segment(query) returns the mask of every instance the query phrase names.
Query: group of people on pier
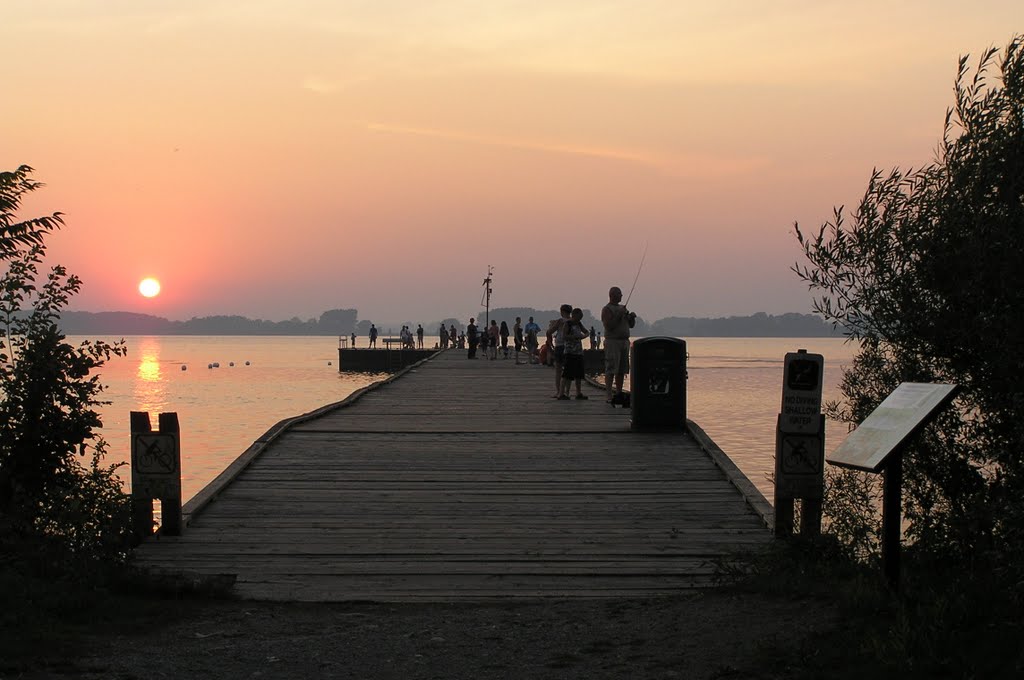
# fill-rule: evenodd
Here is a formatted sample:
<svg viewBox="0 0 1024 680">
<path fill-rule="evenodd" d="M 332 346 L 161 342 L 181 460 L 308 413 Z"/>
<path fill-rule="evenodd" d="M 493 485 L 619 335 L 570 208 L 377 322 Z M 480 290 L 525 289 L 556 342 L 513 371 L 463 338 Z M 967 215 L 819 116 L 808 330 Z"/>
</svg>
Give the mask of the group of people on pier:
<svg viewBox="0 0 1024 680">
<path fill-rule="evenodd" d="M 583 342 L 589 338 L 591 349 L 601 349 L 602 333 L 583 325 L 583 309 L 564 303 L 559 309 L 559 317 L 550 321 L 544 335 L 544 342 L 539 341 L 542 330 L 531 315 L 524 326 L 521 317 L 516 317 L 511 330 L 506 321 L 493 319 L 483 327 L 477 326 L 475 317 L 470 319 L 464 333 L 457 330 L 454 324 L 447 326 L 440 324 L 438 349 L 466 349 L 468 359 L 478 358 L 492 360 L 514 358 L 516 364 L 541 364 L 555 367 L 555 388 L 553 399 L 570 400 L 573 386 L 575 399 L 584 400 L 588 398 L 581 389 L 585 371 Z M 624 376 L 629 371 L 630 329 L 635 326 L 636 315 L 623 305 L 621 288 L 613 287 L 609 291 L 609 302 L 602 308 L 601 321 L 603 328 L 606 400 L 611 405 L 628 406 L 628 396 L 623 393 Z M 424 349 L 424 330 L 421 323 L 414 332 L 407 324 L 402 326 L 399 336 L 402 349 Z M 369 347 L 375 349 L 379 331 L 372 323 L 369 330 Z M 352 346 L 357 345 L 354 331 L 351 336 Z"/>
<path fill-rule="evenodd" d="M 424 349 L 424 329 L 420 323 L 414 332 L 408 325 L 402 325 L 399 335 L 400 348 L 405 349 Z M 368 333 L 368 348 L 373 349 L 377 349 L 377 340 L 379 336 L 379 332 L 375 325 L 371 323 Z M 350 337 L 352 349 L 357 348 L 357 334 L 353 331 Z M 386 340 L 385 345 L 393 341 Z"/>
<path fill-rule="evenodd" d="M 555 390 L 553 398 L 559 400 L 585 400 L 589 397 L 582 392 L 582 383 L 585 373 L 583 341 L 589 338 L 591 349 L 599 349 L 601 345 L 601 333 L 583 325 L 583 309 L 564 303 L 559 310 L 559 318 L 551 320 L 545 333 L 545 342 L 541 346 L 539 338 L 542 328 L 530 317 L 525 327 L 517 316 L 511 331 L 505 321 L 490 320 L 490 324 L 482 328 L 477 326 L 475 317 L 470 319 L 464 336 L 459 336 L 458 349 L 467 348 L 467 359 L 479 358 L 493 360 L 498 358 L 499 348 L 504 359 L 510 358 L 513 351 L 516 364 L 541 364 L 553 366 L 555 370 Z M 612 405 L 628 406 L 628 396 L 623 393 L 624 376 L 629 371 L 630 329 L 635 326 L 636 315 L 622 304 L 621 288 L 613 287 L 609 291 L 609 302 L 602 308 L 601 319 L 604 332 L 606 402 Z M 441 348 L 448 347 L 442 325 Z M 509 347 L 509 337 L 513 338 L 513 350 Z M 519 361 L 522 353 L 526 355 L 526 361 Z M 447 340 L 454 336 L 454 326 Z M 575 394 L 570 396 L 573 386 Z"/>
<path fill-rule="evenodd" d="M 418 324 L 415 334 L 408 325 L 402 325 L 399 336 L 402 349 L 424 349 L 424 330 L 421 324 Z"/>
<path fill-rule="evenodd" d="M 458 332 L 452 323 L 448 329 L 442 322 L 439 332 L 439 345 L 440 349 L 456 348 L 460 349 L 464 349 L 466 344 L 466 338 L 464 333 Z"/>
</svg>

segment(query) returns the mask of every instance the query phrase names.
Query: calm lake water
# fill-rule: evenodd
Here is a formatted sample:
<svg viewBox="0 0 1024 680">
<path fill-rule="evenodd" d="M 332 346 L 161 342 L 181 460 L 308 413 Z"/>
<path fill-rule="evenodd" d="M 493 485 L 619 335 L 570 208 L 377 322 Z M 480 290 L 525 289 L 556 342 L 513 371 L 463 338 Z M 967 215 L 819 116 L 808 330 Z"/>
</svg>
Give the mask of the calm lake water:
<svg viewBox="0 0 1024 680">
<path fill-rule="evenodd" d="M 128 357 L 115 357 L 99 372 L 110 404 L 101 408 L 111 462 L 129 458 L 130 411 L 149 411 L 155 425 L 158 412 L 176 411 L 180 420 L 184 500 L 189 499 L 277 422 L 341 400 L 359 388 L 381 379 L 383 375 L 345 374 L 338 372 L 337 339 L 330 337 L 197 336 L 127 337 Z M 688 417 L 700 425 L 771 500 L 772 492 L 767 477 L 773 468 L 776 417 L 780 408 L 784 354 L 801 348 L 825 356 L 825 398 L 836 398 L 842 365 L 848 364 L 856 348 L 839 338 L 688 338 Z M 830 422 L 826 436 L 826 451 L 833 449 L 845 434 L 845 427 Z M 426 346 L 433 346 L 437 337 L 426 337 Z M 216 361 L 220 368 L 207 368 Z"/>
</svg>

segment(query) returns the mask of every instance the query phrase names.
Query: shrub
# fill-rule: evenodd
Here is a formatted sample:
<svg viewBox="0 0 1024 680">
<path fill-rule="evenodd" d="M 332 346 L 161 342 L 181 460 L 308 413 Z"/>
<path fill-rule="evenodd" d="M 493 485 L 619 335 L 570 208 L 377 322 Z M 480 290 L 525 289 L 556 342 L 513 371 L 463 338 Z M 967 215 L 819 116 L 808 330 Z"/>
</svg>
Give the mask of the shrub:
<svg viewBox="0 0 1024 680">
<path fill-rule="evenodd" d="M 61 311 L 81 286 L 81 281 L 58 264 L 52 267 L 41 284 L 39 271 L 45 255 L 44 237 L 64 224 L 60 213 L 18 222 L 15 217 L 24 195 L 42 186 L 31 179 L 31 168 L 23 166 L 12 172 L 0 173 L 0 257 L 8 266 L 0 280 L 0 544 L 7 548 L 36 537 L 76 558 L 120 560 L 127 556 L 128 502 L 113 467 L 102 464 L 106 445 L 96 431 L 102 424 L 96 411 L 103 388 L 95 372 L 109 357 L 125 353 L 124 344 L 87 341 L 72 347 L 56 326 Z"/>
<path fill-rule="evenodd" d="M 953 107 L 947 112 L 945 131 L 935 162 L 918 170 L 873 173 L 862 201 L 848 222 L 841 207 L 815 236 L 795 231 L 808 262 L 793 269 L 816 293 L 815 310 L 834 323 L 845 327 L 861 349 L 842 381 L 843 401 L 827 405 L 828 416 L 853 424 L 861 422 L 900 381 L 954 382 L 963 388 L 954 405 L 905 452 L 903 499 L 907 535 L 917 549 L 967 560 L 996 556 L 1004 565 L 1019 569 L 1024 546 L 1024 431 L 1024 272 L 1024 44 L 1018 35 L 1002 53 L 990 48 L 972 71 L 966 57 L 960 60 Z M 874 554 L 877 524 L 871 492 L 857 473 L 832 471 L 825 512 L 845 543 L 861 554 Z"/>
</svg>

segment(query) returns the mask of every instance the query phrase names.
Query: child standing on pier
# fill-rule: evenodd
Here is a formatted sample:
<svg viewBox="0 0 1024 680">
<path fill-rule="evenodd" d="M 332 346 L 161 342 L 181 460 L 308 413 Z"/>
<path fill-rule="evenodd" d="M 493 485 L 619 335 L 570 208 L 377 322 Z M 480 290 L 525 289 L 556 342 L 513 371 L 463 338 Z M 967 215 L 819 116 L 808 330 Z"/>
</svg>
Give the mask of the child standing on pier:
<svg viewBox="0 0 1024 680">
<path fill-rule="evenodd" d="M 582 393 L 582 381 L 584 374 L 583 338 L 588 337 L 589 333 L 582 324 L 583 314 L 582 309 L 574 308 L 569 319 L 563 322 L 564 348 L 561 395 L 559 399 L 565 400 L 569 399 L 570 382 L 575 380 L 575 399 L 580 400 L 585 400 L 589 398 Z"/>
</svg>

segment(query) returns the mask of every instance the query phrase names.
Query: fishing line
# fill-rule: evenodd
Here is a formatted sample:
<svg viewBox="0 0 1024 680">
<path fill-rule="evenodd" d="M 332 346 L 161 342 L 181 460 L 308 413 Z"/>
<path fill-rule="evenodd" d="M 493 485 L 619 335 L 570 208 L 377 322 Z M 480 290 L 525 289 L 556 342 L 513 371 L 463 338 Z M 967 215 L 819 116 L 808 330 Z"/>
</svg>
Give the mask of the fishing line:
<svg viewBox="0 0 1024 680">
<path fill-rule="evenodd" d="M 624 306 L 628 306 L 629 301 L 634 291 L 645 261 L 648 250 L 649 241 L 645 241 L 645 246 L 639 267 L 632 286 L 624 304 Z"/>
</svg>

